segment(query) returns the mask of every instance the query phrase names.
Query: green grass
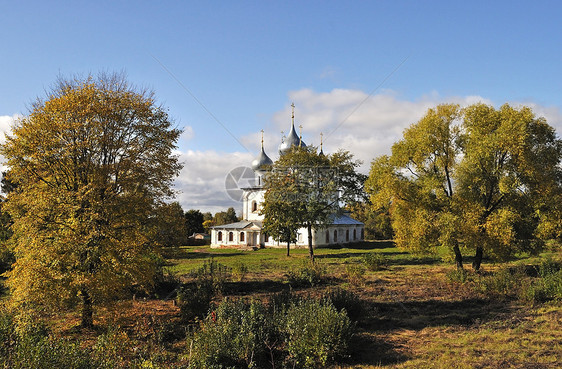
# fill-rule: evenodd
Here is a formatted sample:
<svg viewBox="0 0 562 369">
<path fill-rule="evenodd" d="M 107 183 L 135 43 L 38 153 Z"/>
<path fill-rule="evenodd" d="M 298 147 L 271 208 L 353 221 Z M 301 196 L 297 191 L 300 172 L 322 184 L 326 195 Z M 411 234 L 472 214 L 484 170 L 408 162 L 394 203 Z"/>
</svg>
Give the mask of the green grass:
<svg viewBox="0 0 562 369">
<path fill-rule="evenodd" d="M 278 249 L 268 248 L 255 251 L 243 251 L 232 249 L 212 249 L 208 246 L 185 246 L 180 248 L 164 249 L 164 256 L 169 260 L 169 268 L 172 272 L 182 275 L 186 274 L 199 267 L 207 260 L 211 258 L 218 262 L 231 268 L 241 264 L 245 265 L 253 274 L 276 276 L 301 265 L 303 261 L 308 259 L 308 248 L 290 249 L 290 256 L 286 257 L 286 249 L 282 248 Z M 394 243 L 387 241 L 373 241 L 355 244 L 348 247 L 336 248 L 317 248 L 314 252 L 317 261 L 336 271 L 342 271 L 346 264 L 361 263 L 364 255 L 368 253 L 383 253 L 388 260 L 389 265 L 399 265 L 408 266 L 424 264 L 433 264 L 440 263 L 440 257 L 416 257 L 395 247 Z"/>
</svg>

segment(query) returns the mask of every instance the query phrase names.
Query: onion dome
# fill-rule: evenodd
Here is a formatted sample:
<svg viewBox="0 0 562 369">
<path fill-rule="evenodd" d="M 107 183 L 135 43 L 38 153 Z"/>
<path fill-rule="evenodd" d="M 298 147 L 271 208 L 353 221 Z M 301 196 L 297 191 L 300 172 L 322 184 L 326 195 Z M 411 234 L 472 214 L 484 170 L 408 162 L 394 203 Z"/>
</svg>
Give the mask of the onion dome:
<svg viewBox="0 0 562 369">
<path fill-rule="evenodd" d="M 300 136 L 296 132 L 294 125 L 294 104 L 292 104 L 292 120 L 291 129 L 288 135 L 279 146 L 279 153 L 282 155 L 288 151 L 292 146 L 302 147 L 306 147 L 306 145 Z"/>
<path fill-rule="evenodd" d="M 262 172 L 266 171 L 269 167 L 273 165 L 273 161 L 271 160 L 265 152 L 263 144 L 263 131 L 262 129 L 262 134 L 261 151 L 257 158 L 252 162 L 251 166 L 254 171 L 258 172 Z"/>
</svg>

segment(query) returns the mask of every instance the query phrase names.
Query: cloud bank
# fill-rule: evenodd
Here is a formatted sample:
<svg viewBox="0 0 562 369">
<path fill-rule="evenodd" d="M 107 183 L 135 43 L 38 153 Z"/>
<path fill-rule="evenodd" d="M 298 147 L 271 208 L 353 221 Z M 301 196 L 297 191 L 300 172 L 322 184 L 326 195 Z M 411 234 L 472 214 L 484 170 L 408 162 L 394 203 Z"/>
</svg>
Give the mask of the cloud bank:
<svg viewBox="0 0 562 369">
<path fill-rule="evenodd" d="M 295 103 L 295 119 L 297 130 L 299 125 L 303 126 L 302 130 L 303 140 L 308 144 L 320 146 L 320 133 L 323 133 L 323 147 L 325 152 L 333 152 L 341 148 L 351 151 L 356 158 L 364 161 L 360 171 L 367 173 L 371 162 L 377 156 L 390 153 L 392 144 L 402 137 L 403 130 L 420 119 L 428 109 L 442 103 L 456 103 L 465 106 L 479 102 L 494 105 L 498 105 L 482 96 L 442 96 L 433 92 L 414 101 L 402 99 L 391 90 L 371 96 L 362 91 L 357 90 L 335 89 L 329 92 L 318 92 L 308 89 L 302 89 L 288 93 L 288 100 Z M 238 213 L 242 204 L 230 200 L 226 194 L 224 180 L 228 172 L 237 166 L 249 166 L 253 158 L 251 154 L 238 152 L 226 153 L 211 150 L 204 152 L 190 152 L 182 154 L 185 166 L 176 184 L 181 193 L 177 198 L 185 209 L 196 208 L 207 211 L 219 211 L 233 205 Z M 556 128 L 560 136 L 562 132 L 562 113 L 558 107 L 545 107 L 534 103 L 522 102 L 510 102 L 513 106 L 526 105 L 532 107 L 537 116 L 544 116 L 550 124 Z M 291 107 L 289 102 L 282 110 L 272 114 L 271 122 L 276 132 L 287 132 L 290 128 Z M 266 132 L 264 138 L 264 147 L 269 156 L 274 160 L 278 157 L 277 149 L 281 139 L 281 133 Z M 258 153 L 261 132 L 250 132 L 239 140 Z"/>
<path fill-rule="evenodd" d="M 335 89 L 329 92 L 318 92 L 307 88 L 289 92 L 287 101 L 296 103 L 295 118 L 296 126 L 302 125 L 303 140 L 310 145 L 320 146 L 320 133 L 323 133 L 323 146 L 325 153 L 333 152 L 341 148 L 351 151 L 356 158 L 364 161 L 360 171 L 367 173 L 371 162 L 377 156 L 390 153 L 392 144 L 402 137 L 403 130 L 420 119 L 428 109 L 442 103 L 454 102 L 464 106 L 478 102 L 499 105 L 481 96 L 470 96 L 444 97 L 434 92 L 413 101 L 402 98 L 392 91 L 387 91 L 371 96 L 361 90 Z M 241 204 L 231 199 L 226 190 L 225 179 L 230 171 L 241 166 L 249 167 L 254 157 L 259 151 L 261 132 L 249 132 L 239 139 L 247 147 L 254 150 L 254 154 L 246 152 L 223 152 L 218 148 L 202 151 L 186 150 L 177 152 L 184 167 L 176 181 L 177 199 L 185 210 L 192 209 L 215 212 L 222 211 L 231 206 L 240 214 Z M 274 160 L 278 157 L 277 149 L 281 141 L 281 131 L 287 133 L 290 128 L 291 107 L 289 102 L 283 109 L 272 114 L 270 130 L 264 134 L 264 147 L 269 156 Z M 526 105 L 532 108 L 537 116 L 544 116 L 551 126 L 555 127 L 559 136 L 562 136 L 562 113 L 559 106 L 544 106 L 531 102 L 508 102 L 515 106 Z M 187 127 L 180 139 L 183 147 L 189 147 L 189 141 L 196 135 L 195 128 Z M 7 133 L 17 116 L 0 116 L 0 130 Z M 5 139 L 2 133 L 0 143 Z"/>
</svg>

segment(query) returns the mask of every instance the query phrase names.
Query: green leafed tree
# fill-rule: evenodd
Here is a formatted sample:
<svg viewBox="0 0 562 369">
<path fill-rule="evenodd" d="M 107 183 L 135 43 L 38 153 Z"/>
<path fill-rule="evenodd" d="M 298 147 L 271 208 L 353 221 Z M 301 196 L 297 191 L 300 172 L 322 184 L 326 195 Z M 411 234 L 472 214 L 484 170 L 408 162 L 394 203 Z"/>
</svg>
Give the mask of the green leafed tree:
<svg viewBox="0 0 562 369">
<path fill-rule="evenodd" d="M 361 162 L 353 160 L 353 156 L 348 151 L 340 151 L 328 156 L 317 152 L 315 147 L 293 147 L 273 164 L 271 171 L 266 174 L 264 181 L 265 194 L 262 212 L 265 216 L 264 227 L 271 232 L 280 236 L 282 241 L 290 243 L 289 239 L 294 239 L 298 228 L 303 227 L 307 229 L 309 254 L 312 261 L 314 260 L 312 233 L 313 229 L 321 229 L 332 223 L 333 216 L 339 213 L 345 201 L 355 201 L 363 196 L 363 177 L 355 171 Z"/>
<path fill-rule="evenodd" d="M 186 227 L 186 220 L 184 212 L 179 202 L 175 201 L 173 202 L 160 204 L 156 209 L 154 220 L 154 243 L 161 246 L 168 247 L 177 247 L 186 244 L 189 233 Z"/>
<path fill-rule="evenodd" d="M 101 75 L 96 77 L 61 80 L 48 94 L 33 105 L 29 114 L 18 121 L 0 151 L 7 161 L 9 179 L 17 188 L 8 194 L 5 206 L 13 221 L 13 248 L 17 260 L 7 275 L 14 302 L 32 306 L 57 307 L 61 302 L 71 306 L 81 302 L 82 327 L 93 326 L 93 306 L 121 293 L 132 285 L 145 286 L 150 284 L 156 268 L 153 245 L 150 241 L 151 219 L 162 200 L 172 196 L 171 184 L 181 167 L 173 153 L 180 131 L 174 128 L 165 109 L 156 104 L 153 93 L 133 88 L 122 75 Z"/>
<path fill-rule="evenodd" d="M 199 211 L 200 210 L 191 209 L 184 213 L 187 231 L 187 235 L 190 236 L 196 233 L 201 233 L 205 231 L 203 224 L 204 220 L 204 214 Z"/>
<path fill-rule="evenodd" d="M 484 253 L 495 259 L 502 259 L 520 250 L 532 250 L 540 246 L 540 239 L 548 233 L 555 233 L 555 204 L 560 203 L 560 162 L 562 155 L 562 145 L 553 128 L 542 118 L 536 118 L 528 107 L 516 108 L 506 105 L 498 109 L 482 104 L 476 104 L 463 109 L 453 104 L 445 104 L 429 110 L 422 119 L 405 130 L 403 139 L 393 145 L 391 156 L 381 156 L 373 161 L 366 188 L 376 209 L 389 208 L 396 241 L 399 246 L 415 252 L 427 252 L 441 245 L 452 249 L 458 268 L 463 268 L 462 248 L 475 253 L 473 268 L 479 270 Z M 558 194 L 549 199 L 546 194 Z M 549 229 L 541 234 L 540 229 Z"/>
</svg>

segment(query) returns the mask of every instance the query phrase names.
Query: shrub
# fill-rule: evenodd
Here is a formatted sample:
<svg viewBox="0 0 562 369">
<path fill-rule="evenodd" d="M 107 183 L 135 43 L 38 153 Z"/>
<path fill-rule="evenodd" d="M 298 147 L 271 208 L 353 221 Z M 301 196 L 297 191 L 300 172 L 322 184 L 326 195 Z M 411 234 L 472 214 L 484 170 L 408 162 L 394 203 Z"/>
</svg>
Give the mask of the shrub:
<svg viewBox="0 0 562 369">
<path fill-rule="evenodd" d="M 385 269 L 388 265 L 388 260 L 384 254 L 380 253 L 376 253 L 370 252 L 372 253 L 367 253 L 363 255 L 362 260 L 363 264 L 371 271 L 377 271 Z"/>
<path fill-rule="evenodd" d="M 223 301 L 215 311 L 211 312 L 201 324 L 201 329 L 193 335 L 191 344 L 190 357 L 190 368 L 253 368 L 262 367 L 267 361 L 266 351 L 268 342 L 273 330 L 271 320 L 267 315 L 267 310 L 260 302 L 254 302 L 246 303 L 242 301 L 233 302 Z"/>
<path fill-rule="evenodd" d="M 456 268 L 451 270 L 446 273 L 446 276 L 449 281 L 463 284 L 464 283 L 470 280 L 468 270 Z"/>
<path fill-rule="evenodd" d="M 357 321 L 361 315 L 363 311 L 363 304 L 358 295 L 348 290 L 340 288 L 336 288 L 327 292 L 324 296 L 324 298 L 332 303 L 337 310 L 345 310 L 350 319 Z"/>
<path fill-rule="evenodd" d="M 210 261 L 206 262 L 199 268 L 190 274 L 194 279 L 192 283 L 183 286 L 178 290 L 177 299 L 183 321 L 191 321 L 195 319 L 204 317 L 208 312 L 215 297 L 222 294 L 230 272 L 227 267 L 211 259 Z"/>
<path fill-rule="evenodd" d="M 66 339 L 55 338 L 51 336 L 45 326 L 36 321 L 32 322 L 26 316 L 19 320 L 6 313 L 0 313 L 0 367 L 17 369 L 32 368 L 56 368 L 79 369 L 110 368 L 115 367 L 110 363 L 103 362 L 88 349 L 81 348 L 78 344 Z"/>
<path fill-rule="evenodd" d="M 540 278 L 528 284 L 522 289 L 521 296 L 524 300 L 535 303 L 545 302 L 551 300 L 562 300 L 562 270 L 555 271 L 557 272 L 552 271 Z"/>
<path fill-rule="evenodd" d="M 306 299 L 298 302 L 290 307 L 287 312 L 283 331 L 285 336 L 285 343 L 288 354 L 288 361 L 300 368 L 325 368 L 328 362 L 345 353 L 353 333 L 354 326 L 344 310 L 338 311 L 331 302 Z"/>
<path fill-rule="evenodd" d="M 205 261 L 203 265 L 191 273 L 191 276 L 195 279 L 196 283 L 205 284 L 211 285 L 214 290 L 217 294 L 223 293 L 225 284 L 229 280 L 230 276 L 230 269 L 226 266 L 217 262 L 213 259 L 208 260 L 210 261 Z"/>
<path fill-rule="evenodd" d="M 242 282 L 248 272 L 248 267 L 242 263 L 237 263 L 232 269 L 232 273 L 236 280 L 240 282 Z"/>
<path fill-rule="evenodd" d="M 483 276 L 477 281 L 476 288 L 478 290 L 485 293 L 490 293 L 508 296 L 516 295 L 522 280 L 526 277 L 525 267 L 523 266 L 511 267 L 513 268 L 505 267 L 500 269 L 489 275 Z"/>
<path fill-rule="evenodd" d="M 350 283 L 354 285 L 363 285 L 365 281 L 365 267 L 362 265 L 360 265 L 351 264 L 346 266 L 346 278 L 349 282 Z"/>
<path fill-rule="evenodd" d="M 186 322 L 191 321 L 195 319 L 204 317 L 208 312 L 211 306 L 211 303 L 216 293 L 212 286 L 207 283 L 197 283 L 197 282 L 190 285 L 182 286 L 177 293 L 177 302 L 179 307 L 182 320 Z"/>
<path fill-rule="evenodd" d="M 291 287 L 313 287 L 320 284 L 324 280 L 326 273 L 326 268 L 319 263 L 304 262 L 301 267 L 294 268 L 287 272 L 286 276 Z"/>
</svg>

